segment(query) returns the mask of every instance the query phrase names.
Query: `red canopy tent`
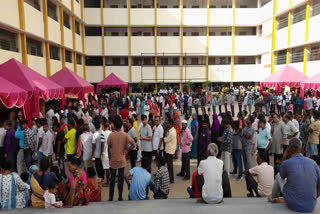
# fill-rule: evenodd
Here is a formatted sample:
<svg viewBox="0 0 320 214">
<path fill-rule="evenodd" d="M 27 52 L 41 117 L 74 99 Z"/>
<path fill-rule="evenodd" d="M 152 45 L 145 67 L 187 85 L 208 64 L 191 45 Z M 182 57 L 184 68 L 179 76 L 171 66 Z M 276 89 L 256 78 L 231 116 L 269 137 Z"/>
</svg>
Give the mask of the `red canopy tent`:
<svg viewBox="0 0 320 214">
<path fill-rule="evenodd" d="M 309 78 L 301 82 L 301 89 L 300 87 L 301 94 L 305 94 L 304 93 L 306 89 L 312 90 L 310 89 L 315 90 L 316 90 L 320 91 L 320 73 L 318 73 Z"/>
<path fill-rule="evenodd" d="M 28 94 L 28 98 L 27 103 L 24 107 L 25 118 L 30 121 L 32 117 L 40 118 L 39 103 L 39 99 L 42 98 L 46 101 L 54 99 L 62 99 L 64 102 L 64 88 L 58 85 L 52 81 L 44 77 L 35 71 L 21 63 L 15 59 L 10 59 L 10 60 L 0 65 L 0 76 L 25 90 Z"/>
<path fill-rule="evenodd" d="M 94 94 L 94 86 L 89 83 L 89 82 L 83 79 L 78 75 L 67 68 L 63 68 L 63 69 L 59 71 L 50 77 L 48 78 L 51 80 L 63 87 L 64 87 L 65 91 L 65 95 L 68 96 L 82 100 L 83 103 L 85 103 L 85 94 L 88 93 L 93 92 Z"/>
<path fill-rule="evenodd" d="M 0 86 L 1 84 L 0 91 L 0 100 L 6 108 L 18 107 L 19 108 L 24 106 L 26 102 L 28 97 L 28 92 L 23 89 L 19 87 L 5 79 L 1 77 L 0 78 Z"/>
<path fill-rule="evenodd" d="M 121 89 L 123 94 L 125 94 L 128 87 L 128 83 L 125 82 L 116 76 L 116 75 L 112 73 L 97 85 L 97 94 L 99 95 L 101 89 L 106 88 L 119 88 Z"/>
<path fill-rule="evenodd" d="M 260 89 L 262 92 L 264 87 L 270 87 L 275 88 L 277 94 L 281 92 L 281 88 L 286 87 L 300 87 L 300 83 L 308 78 L 306 76 L 294 68 L 288 65 L 286 65 L 278 71 L 274 73 L 268 77 L 260 83 Z"/>
</svg>

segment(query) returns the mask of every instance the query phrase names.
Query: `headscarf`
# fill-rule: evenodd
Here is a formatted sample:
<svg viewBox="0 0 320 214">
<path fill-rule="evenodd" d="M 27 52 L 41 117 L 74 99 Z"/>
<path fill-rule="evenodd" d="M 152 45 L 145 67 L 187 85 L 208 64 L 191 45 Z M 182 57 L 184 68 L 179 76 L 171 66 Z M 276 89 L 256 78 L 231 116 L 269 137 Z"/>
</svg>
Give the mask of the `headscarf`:
<svg viewBox="0 0 320 214">
<path fill-rule="evenodd" d="M 217 132 L 221 131 L 220 130 L 220 126 L 218 118 L 218 115 L 217 114 L 213 114 L 213 120 L 211 129 L 212 133 Z"/>
<path fill-rule="evenodd" d="M 28 172 L 29 176 L 27 183 L 30 185 L 32 174 L 33 176 L 34 171 L 39 171 L 39 169 L 37 165 L 31 165 L 29 168 Z"/>
</svg>

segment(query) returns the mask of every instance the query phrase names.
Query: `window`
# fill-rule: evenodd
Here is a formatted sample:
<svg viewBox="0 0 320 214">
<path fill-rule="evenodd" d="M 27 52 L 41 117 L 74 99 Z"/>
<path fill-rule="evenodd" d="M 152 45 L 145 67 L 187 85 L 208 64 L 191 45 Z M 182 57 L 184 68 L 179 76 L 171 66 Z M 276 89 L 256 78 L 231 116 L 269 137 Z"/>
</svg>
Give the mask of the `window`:
<svg viewBox="0 0 320 214">
<path fill-rule="evenodd" d="M 129 30 L 125 27 L 105 27 L 104 30 L 104 35 L 107 36 L 127 36 L 127 30 Z"/>
<path fill-rule="evenodd" d="M 168 33 L 166 32 L 160 32 L 160 36 L 168 36 Z"/>
<path fill-rule="evenodd" d="M 65 50 L 65 54 L 66 62 L 72 63 L 72 52 L 71 51 Z"/>
<path fill-rule="evenodd" d="M 256 64 L 256 57 L 254 56 L 243 56 L 239 57 L 235 57 L 235 64 Z"/>
<path fill-rule="evenodd" d="M 154 3 L 153 0 L 131 0 L 131 8 L 152 8 L 154 7 Z"/>
<path fill-rule="evenodd" d="M 172 60 L 172 64 L 175 65 L 179 65 L 180 63 L 179 62 L 179 58 L 178 57 L 174 57 Z"/>
<path fill-rule="evenodd" d="M 133 57 L 133 60 L 132 65 L 138 66 L 136 65 L 141 65 L 141 58 L 137 57 Z"/>
<path fill-rule="evenodd" d="M 117 58 L 113 57 L 112 60 L 112 65 L 117 66 L 121 65 L 120 64 L 120 58 Z"/>
<path fill-rule="evenodd" d="M 209 32 L 209 36 L 215 36 L 215 32 Z"/>
<path fill-rule="evenodd" d="M 143 36 L 152 36 L 151 33 L 152 32 L 145 32 L 144 31 Z"/>
<path fill-rule="evenodd" d="M 104 0 L 103 3 L 103 7 L 106 8 L 127 8 L 127 0 Z"/>
<path fill-rule="evenodd" d="M 272 1 L 273 0 L 261 0 L 260 3 L 260 7 L 262 7 L 268 3 Z"/>
<path fill-rule="evenodd" d="M 41 11 L 40 7 L 40 3 L 39 0 L 25 0 L 25 2 L 38 10 Z"/>
<path fill-rule="evenodd" d="M 119 32 L 111 32 L 111 36 L 119 36 Z"/>
<path fill-rule="evenodd" d="M 143 58 L 143 65 L 154 65 L 154 63 L 152 59 L 154 58 L 149 57 L 147 58 Z"/>
<path fill-rule="evenodd" d="M 169 0 L 171 1 L 165 0 L 157 0 L 157 8 L 179 8 L 180 0 Z"/>
<path fill-rule="evenodd" d="M 153 36 L 154 34 L 154 30 L 153 28 L 145 27 L 142 28 L 138 27 L 133 27 L 132 30 L 132 36 Z"/>
<path fill-rule="evenodd" d="M 75 33 L 78 33 L 76 34 L 81 35 L 80 32 L 80 25 L 78 21 L 75 21 Z"/>
<path fill-rule="evenodd" d="M 283 50 L 279 51 L 276 55 L 276 63 L 277 65 L 282 64 L 286 64 L 287 50 Z"/>
<path fill-rule="evenodd" d="M 315 16 L 320 14 L 320 0 L 312 0 L 311 3 L 311 16 Z"/>
<path fill-rule="evenodd" d="M 306 19 L 306 5 L 304 5 L 302 6 L 297 8 L 293 10 L 292 15 L 293 24 L 300 22 Z"/>
<path fill-rule="evenodd" d="M 50 59 L 59 60 L 60 60 L 60 49 L 58 47 L 51 45 L 50 46 Z"/>
<path fill-rule="evenodd" d="M 191 58 L 191 65 L 199 65 L 199 58 Z"/>
<path fill-rule="evenodd" d="M 277 27 L 278 31 L 279 30 L 288 26 L 288 13 L 287 13 L 283 15 L 282 15 L 278 18 Z"/>
<path fill-rule="evenodd" d="M 316 45 L 311 45 L 310 48 L 310 61 L 313 61 L 320 60 L 320 44 L 314 44 Z"/>
<path fill-rule="evenodd" d="M 296 47 L 298 48 L 293 48 L 291 52 L 292 53 L 291 58 L 291 63 L 303 62 L 304 60 L 304 47 Z"/>
<path fill-rule="evenodd" d="M 169 59 L 166 57 L 158 57 L 158 64 L 161 65 L 168 65 L 169 63 Z"/>
<path fill-rule="evenodd" d="M 70 24 L 70 19 L 68 14 L 64 12 L 63 13 L 63 18 L 64 26 L 69 29 L 71 29 Z"/>
<path fill-rule="evenodd" d="M 199 36 L 199 32 L 192 32 L 191 35 L 194 36 Z"/>
<path fill-rule="evenodd" d="M 218 63 L 216 64 L 223 65 L 227 65 L 231 64 L 231 57 L 218 57 L 217 59 Z"/>
<path fill-rule="evenodd" d="M 174 31 L 173 36 L 179 36 L 179 32 L 175 32 Z"/>
<path fill-rule="evenodd" d="M 208 64 L 211 65 L 215 65 L 216 58 L 214 57 L 209 57 L 209 60 Z"/>
<path fill-rule="evenodd" d="M 0 29 L 0 49 L 11 51 L 18 52 L 18 40 L 17 35 L 18 34 L 14 33 Z"/>
<path fill-rule="evenodd" d="M 82 55 L 78 54 L 76 54 L 76 58 L 77 64 L 82 65 Z"/>
<path fill-rule="evenodd" d="M 50 1 L 52 0 L 48 0 L 47 3 L 47 10 L 48 16 L 56 21 L 58 21 L 57 12 L 57 8 L 55 4 Z"/>
<path fill-rule="evenodd" d="M 86 59 L 86 65 L 89 66 L 102 66 L 103 64 L 103 59 L 101 55 L 101 57 L 99 56 L 87 56 Z"/>
<path fill-rule="evenodd" d="M 84 0 L 84 8 L 100 8 L 100 0 Z"/>
<path fill-rule="evenodd" d="M 86 27 L 85 30 L 85 36 L 100 36 L 102 35 L 101 31 L 101 27 Z"/>
<path fill-rule="evenodd" d="M 34 40 L 30 38 L 27 38 L 27 52 L 29 55 L 40 56 L 42 57 L 43 56 L 42 47 L 42 43 L 40 41 Z"/>
</svg>

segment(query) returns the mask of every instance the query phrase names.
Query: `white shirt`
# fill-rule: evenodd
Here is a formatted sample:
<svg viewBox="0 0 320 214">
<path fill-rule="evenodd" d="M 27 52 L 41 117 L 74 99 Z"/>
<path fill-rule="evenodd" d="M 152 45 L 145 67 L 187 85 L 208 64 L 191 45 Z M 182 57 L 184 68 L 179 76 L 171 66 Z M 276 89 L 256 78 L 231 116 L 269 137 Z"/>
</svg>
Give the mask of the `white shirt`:
<svg viewBox="0 0 320 214">
<path fill-rule="evenodd" d="M 188 106 L 192 106 L 192 98 L 193 97 L 189 96 L 188 101 Z"/>
<path fill-rule="evenodd" d="M 298 138 L 298 140 L 300 135 L 299 130 L 299 124 L 297 120 L 295 119 L 292 120 L 292 121 L 294 125 L 298 131 L 298 135 L 297 133 L 296 138 Z"/>
<path fill-rule="evenodd" d="M 43 127 L 42 127 L 38 128 L 36 143 L 36 150 L 37 150 L 39 143 L 39 139 L 42 138 L 43 139 L 45 133 L 44 132 Z"/>
<path fill-rule="evenodd" d="M 320 99 L 318 99 L 316 109 L 318 112 L 320 105 Z"/>
<path fill-rule="evenodd" d="M 101 117 L 105 117 L 107 120 L 109 118 L 108 113 L 108 109 L 106 108 L 104 109 L 103 109 L 101 113 Z"/>
<path fill-rule="evenodd" d="M 4 139 L 6 135 L 6 130 L 4 128 L 0 128 L 0 147 L 3 147 L 4 145 Z"/>
<path fill-rule="evenodd" d="M 163 98 L 164 100 L 163 96 L 160 96 L 160 100 L 159 98 L 161 104 L 162 102 L 163 104 Z"/>
<path fill-rule="evenodd" d="M 54 109 L 50 109 L 46 114 L 47 121 L 50 129 L 52 128 L 52 117 L 56 115 L 55 114 L 53 110 Z"/>
<path fill-rule="evenodd" d="M 203 174 L 204 178 L 204 184 L 202 190 L 202 197 L 205 202 L 210 203 L 219 203 L 222 201 L 223 197 L 222 179 L 223 167 L 223 161 L 220 160 L 213 156 L 209 156 L 206 160 L 202 160 L 198 168 L 198 174 L 201 175 Z"/>
<path fill-rule="evenodd" d="M 54 116 L 57 117 L 58 122 L 60 123 L 60 115 L 57 113 L 56 112 Z"/>
<path fill-rule="evenodd" d="M 162 126 L 161 124 L 155 128 L 152 140 L 153 148 L 153 150 L 157 150 L 159 147 L 160 139 L 163 138 L 164 131 Z M 163 150 L 163 142 L 160 149 L 161 150 Z"/>
<path fill-rule="evenodd" d="M 282 96 L 278 95 L 280 96 L 277 96 L 277 105 L 282 105 L 282 98 L 283 100 Z"/>
<path fill-rule="evenodd" d="M 54 210 L 55 206 L 54 208 L 53 204 L 56 204 L 56 199 L 55 195 L 51 193 L 47 190 L 46 190 L 43 196 L 45 200 L 45 207 L 46 209 L 53 208 Z"/>
<path fill-rule="evenodd" d="M 150 108 L 150 106 L 146 104 L 144 107 L 144 109 L 145 113 L 144 111 L 145 115 L 147 115 L 148 116 Z"/>
<path fill-rule="evenodd" d="M 93 144 L 97 145 L 95 146 L 95 150 L 94 157 L 96 158 L 100 158 L 101 156 L 101 131 L 99 130 L 100 131 L 96 131 L 93 135 L 92 144 Z"/>
<path fill-rule="evenodd" d="M 298 130 L 292 121 L 287 121 L 289 122 L 285 124 L 285 128 L 284 128 L 286 140 L 285 145 L 289 145 L 289 140 L 291 140 L 287 138 L 290 134 L 290 136 L 297 132 L 299 132 L 299 128 Z"/>
<path fill-rule="evenodd" d="M 40 146 L 39 151 L 45 155 L 46 156 L 52 155 L 53 153 L 53 134 L 49 131 L 47 131 L 44 135 L 42 141 L 41 148 Z"/>
<path fill-rule="evenodd" d="M 85 132 L 80 135 L 80 138 L 82 145 L 83 160 L 90 160 L 92 153 L 92 146 L 93 134 L 89 132 Z"/>
<path fill-rule="evenodd" d="M 108 146 L 107 141 L 109 136 L 112 132 L 109 130 L 105 130 L 107 131 L 101 131 L 101 133 L 103 136 L 103 138 L 101 138 L 101 141 L 105 140 L 104 141 L 104 147 L 103 154 L 103 158 L 106 159 L 108 158 Z"/>
<path fill-rule="evenodd" d="M 257 175 L 258 185 L 258 191 L 261 196 L 264 197 L 268 196 L 272 194 L 272 190 L 274 182 L 274 168 L 265 162 L 250 169 L 249 168 L 249 172 L 254 175 Z"/>
<path fill-rule="evenodd" d="M 134 111 L 129 111 L 129 117 L 132 118 L 132 115 L 137 113 Z"/>
</svg>

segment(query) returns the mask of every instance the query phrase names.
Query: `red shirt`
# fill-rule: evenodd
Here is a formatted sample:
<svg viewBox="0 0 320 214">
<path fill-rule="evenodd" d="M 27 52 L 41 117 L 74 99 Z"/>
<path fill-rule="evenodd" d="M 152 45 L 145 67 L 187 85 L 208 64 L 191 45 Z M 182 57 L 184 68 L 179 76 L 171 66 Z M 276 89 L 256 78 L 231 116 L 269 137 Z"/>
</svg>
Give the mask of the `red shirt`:
<svg viewBox="0 0 320 214">
<path fill-rule="evenodd" d="M 120 111 L 120 114 L 122 119 L 126 119 L 129 115 L 129 113 L 127 109 L 124 109 Z"/>
<path fill-rule="evenodd" d="M 199 172 L 195 171 L 192 176 L 192 188 L 194 191 L 194 198 L 200 198 L 200 194 L 198 188 L 197 182 L 196 181 L 196 177 L 198 173 Z"/>
</svg>

